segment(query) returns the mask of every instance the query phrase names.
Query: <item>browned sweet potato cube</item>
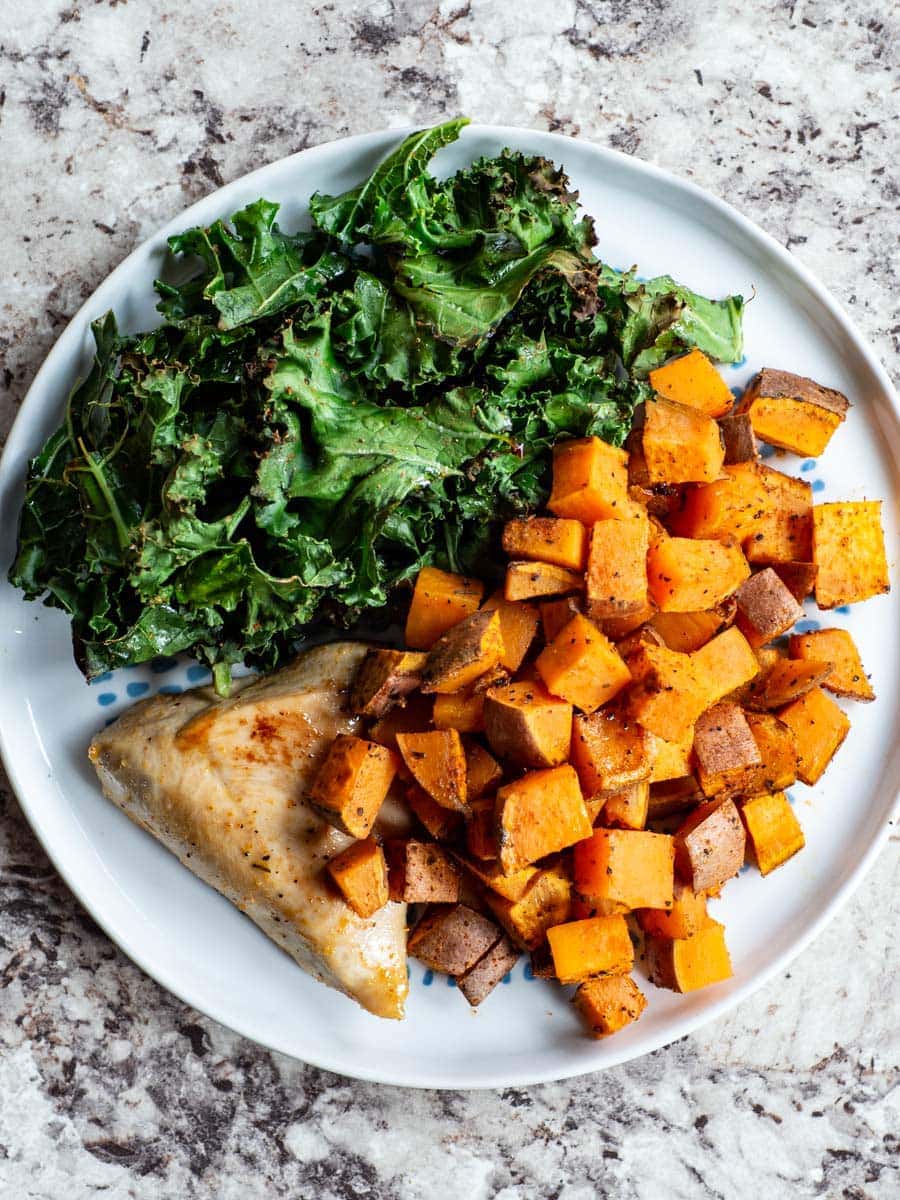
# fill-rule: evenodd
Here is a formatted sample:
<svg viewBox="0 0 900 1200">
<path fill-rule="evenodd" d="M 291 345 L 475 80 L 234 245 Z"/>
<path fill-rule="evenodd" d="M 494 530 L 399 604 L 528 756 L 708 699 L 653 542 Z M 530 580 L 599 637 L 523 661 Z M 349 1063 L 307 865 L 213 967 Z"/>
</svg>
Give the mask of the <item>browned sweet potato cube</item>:
<svg viewBox="0 0 900 1200">
<path fill-rule="evenodd" d="M 433 843 L 425 843 L 412 839 L 392 839 L 386 845 L 391 899 L 408 903 L 454 903 L 458 900 L 460 883 L 459 872 L 442 849 Z"/>
<path fill-rule="evenodd" d="M 754 574 L 741 585 L 736 594 L 737 606 L 736 624 L 744 634 L 751 646 L 758 647 L 785 633 L 803 616 L 803 609 L 775 571 L 769 567 Z"/>
<path fill-rule="evenodd" d="M 651 783 L 649 791 L 647 821 L 651 822 L 693 809 L 705 801 L 705 797 L 696 778 L 692 773 L 682 777 Z"/>
<path fill-rule="evenodd" d="M 709 801 L 690 814 L 675 835 L 676 872 L 698 892 L 717 888 L 739 872 L 745 857 L 745 830 L 738 811 L 731 798 Z"/>
<path fill-rule="evenodd" d="M 608 975 L 582 982 L 572 1000 L 590 1035 L 596 1038 L 602 1038 L 617 1032 L 639 1018 L 646 1007 L 646 999 L 630 975 Z"/>
<path fill-rule="evenodd" d="M 472 1008 L 478 1006 L 514 967 L 521 953 L 506 937 L 501 935 L 495 944 L 467 971 L 458 980 L 458 987 Z"/>
<path fill-rule="evenodd" d="M 723 701 L 702 713 L 695 726 L 693 745 L 697 777 L 706 795 L 753 793 L 763 782 L 763 760 L 743 710 L 735 703 Z"/>
<path fill-rule="evenodd" d="M 481 914 L 461 903 L 448 908 L 440 908 L 429 913 L 415 928 L 408 939 L 407 952 L 432 970 L 459 977 L 477 963 L 496 943 L 501 934 L 497 926 Z"/>
<path fill-rule="evenodd" d="M 370 917 L 387 903 L 389 898 L 388 876 L 384 853 L 380 845 L 371 837 L 353 843 L 328 862 L 328 872 L 349 905 L 357 915 L 365 919 Z"/>
<path fill-rule="evenodd" d="M 759 711 L 778 709 L 793 702 L 822 684 L 831 675 L 833 663 L 808 660 L 790 660 L 779 656 L 768 668 L 762 671 L 760 679 L 755 681 L 744 702 L 748 708 Z"/>
<path fill-rule="evenodd" d="M 570 760 L 578 775 L 584 797 L 590 798 L 603 794 L 608 795 L 649 777 L 655 751 L 654 736 L 627 716 L 622 706 L 615 703 L 590 715 L 579 714 L 575 718 L 572 734 Z"/>
<path fill-rule="evenodd" d="M 309 793 L 308 802 L 317 813 L 341 831 L 355 838 L 364 838 L 368 836 L 394 777 L 398 763 L 395 753 L 381 745 L 350 735 L 340 735 L 335 739 L 317 773 Z"/>
<path fill-rule="evenodd" d="M 349 705 L 353 713 L 372 718 L 380 718 L 417 688 L 421 680 L 421 673 L 427 657 L 425 653 L 374 648 L 368 651 L 357 671 L 350 688 Z"/>
<path fill-rule="evenodd" d="M 499 613 L 482 609 L 455 625 L 439 638 L 428 655 L 422 673 L 421 689 L 425 693 L 456 693 L 467 689 L 481 676 L 499 667 L 505 651 Z"/>
<path fill-rule="evenodd" d="M 736 463 L 756 461 L 759 456 L 751 421 L 748 415 L 743 413 L 727 415 L 719 418 L 718 422 L 725 450 L 724 465 L 731 465 Z"/>
<path fill-rule="evenodd" d="M 406 799 L 407 805 L 432 838 L 441 841 L 451 837 L 457 830 L 462 822 L 462 814 L 438 804 L 417 783 L 411 782 L 406 790 Z"/>
<path fill-rule="evenodd" d="M 787 725 L 771 713 L 746 712 L 746 718 L 763 761 L 762 778 L 762 791 L 779 792 L 793 785 L 798 777 L 798 754 L 794 735 Z"/>
<path fill-rule="evenodd" d="M 787 561 L 773 564 L 773 569 L 797 601 L 801 602 L 814 592 L 818 571 L 817 564 L 810 562 Z"/>
<path fill-rule="evenodd" d="M 542 684 L 525 681 L 489 690 L 486 696 L 484 714 L 486 737 L 493 751 L 503 759 L 519 767 L 552 767 L 564 762 L 568 756 L 572 727 L 572 705 L 550 694 Z"/>
</svg>

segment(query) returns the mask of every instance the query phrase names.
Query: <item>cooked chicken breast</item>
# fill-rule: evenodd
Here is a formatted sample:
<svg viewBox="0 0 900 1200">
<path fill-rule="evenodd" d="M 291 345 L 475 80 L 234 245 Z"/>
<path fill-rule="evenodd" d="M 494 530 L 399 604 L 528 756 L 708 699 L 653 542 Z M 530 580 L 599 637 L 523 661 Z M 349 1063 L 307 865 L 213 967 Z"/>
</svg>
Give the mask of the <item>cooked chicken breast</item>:
<svg viewBox="0 0 900 1200">
<path fill-rule="evenodd" d="M 290 666 L 245 687 L 226 701 L 206 687 L 174 696 L 159 695 L 136 705 L 95 737 L 88 751 L 107 797 L 175 854 L 184 865 L 234 903 L 314 977 L 356 999 L 366 1010 L 383 1017 L 401 1018 L 407 990 L 405 904 L 390 903 L 369 920 L 359 919 L 326 882 L 323 865 L 352 841 L 312 813 L 304 799 L 315 772 L 334 736 L 356 730 L 359 720 L 343 711 L 347 688 L 367 646 L 350 642 L 317 647 L 300 655 Z"/>
</svg>

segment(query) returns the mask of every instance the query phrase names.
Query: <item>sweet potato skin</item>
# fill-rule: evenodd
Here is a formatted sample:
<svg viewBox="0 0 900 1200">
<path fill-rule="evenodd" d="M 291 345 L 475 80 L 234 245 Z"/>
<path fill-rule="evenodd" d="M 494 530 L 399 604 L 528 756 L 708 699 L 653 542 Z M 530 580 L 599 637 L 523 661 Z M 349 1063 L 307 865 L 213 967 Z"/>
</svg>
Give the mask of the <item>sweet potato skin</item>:
<svg viewBox="0 0 900 1200">
<path fill-rule="evenodd" d="M 737 612 L 735 622 L 752 647 L 761 646 L 789 630 L 803 615 L 803 609 L 773 569 L 768 567 L 759 571 L 746 580 L 736 592 Z"/>
<path fill-rule="evenodd" d="M 485 730 L 490 747 L 500 758 L 520 767 L 542 768 L 553 767 L 565 762 L 568 756 L 572 727 L 572 705 L 552 695 L 540 684 L 520 682 L 502 688 L 490 689 L 485 698 Z"/>
<path fill-rule="evenodd" d="M 499 666 L 504 650 L 499 613 L 482 609 L 459 622 L 439 638 L 429 653 L 421 674 L 421 689 L 423 693 L 458 693 L 471 686 L 482 676 Z"/>
<path fill-rule="evenodd" d="M 889 591 L 890 587 L 881 517 L 881 501 L 829 503 L 813 506 L 813 560 L 818 568 L 815 590 L 817 606 L 827 609 L 857 602 Z"/>
<path fill-rule="evenodd" d="M 575 771 L 569 764 L 545 770 L 532 771 L 498 790 L 496 815 L 501 867 L 506 873 L 518 870 L 590 836 L 592 827 Z"/>
<path fill-rule="evenodd" d="M 408 903 L 455 903 L 459 898 L 459 873 L 444 851 L 433 843 L 426 843 L 413 839 L 391 839 L 386 844 L 389 888 L 391 899 Z"/>
<path fill-rule="evenodd" d="M 456 977 L 462 975 L 490 950 L 500 937 L 500 930 L 486 917 L 465 905 L 456 904 L 448 908 L 440 908 L 427 914 L 412 932 L 408 940 L 408 953 L 430 969 Z"/>
<path fill-rule="evenodd" d="M 755 434 L 762 440 L 802 456 L 817 457 L 824 451 L 831 437 L 845 417 L 850 404 L 845 395 L 833 389 L 826 388 L 808 378 L 765 367 L 748 386 L 737 409 L 750 417 Z"/>
<path fill-rule="evenodd" d="M 480 581 L 442 571 L 432 567 L 424 567 L 417 577 L 405 629 L 405 642 L 413 650 L 427 650 L 451 627 L 477 610 L 483 596 L 483 585 Z"/>
<path fill-rule="evenodd" d="M 723 701 L 706 710 L 697 721 L 694 732 L 694 754 L 696 776 L 706 796 L 746 794 L 754 792 L 762 786 L 764 764 L 756 741 L 742 709 L 733 702 Z"/>
<path fill-rule="evenodd" d="M 693 812 L 675 834 L 675 866 L 680 878 L 691 885 L 694 891 L 707 891 L 720 887 L 740 870 L 745 858 L 745 832 L 737 808 L 731 799 L 709 801 Z"/>
<path fill-rule="evenodd" d="M 457 980 L 458 987 L 471 1007 L 476 1009 L 512 969 L 520 957 L 520 951 L 505 937 L 501 936 L 491 949 L 484 955 Z"/>
<path fill-rule="evenodd" d="M 797 601 L 801 603 L 814 592 L 818 569 L 814 563 L 808 562 L 789 561 L 773 564 L 773 569 Z"/>
<path fill-rule="evenodd" d="M 747 414 L 732 414 L 722 416 L 717 420 L 722 437 L 725 451 L 724 460 L 725 466 L 737 463 L 758 461 L 759 456 L 751 421 Z"/>
<path fill-rule="evenodd" d="M 367 652 L 352 682 L 349 697 L 349 707 L 353 713 L 371 718 L 380 718 L 418 687 L 427 655 L 419 652 L 400 651 L 382 648 L 372 648 Z"/>
</svg>

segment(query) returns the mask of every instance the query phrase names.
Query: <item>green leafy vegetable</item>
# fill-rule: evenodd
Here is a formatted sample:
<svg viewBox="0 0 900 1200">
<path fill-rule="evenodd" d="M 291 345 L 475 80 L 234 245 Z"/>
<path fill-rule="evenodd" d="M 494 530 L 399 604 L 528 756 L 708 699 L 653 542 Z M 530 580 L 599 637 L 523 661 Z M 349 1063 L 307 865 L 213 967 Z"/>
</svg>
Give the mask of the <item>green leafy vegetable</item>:
<svg viewBox="0 0 900 1200">
<path fill-rule="evenodd" d="M 505 151 L 442 180 L 429 173 L 432 156 L 459 136 L 462 119 L 409 136 L 361 185 L 341 195 L 311 198 L 312 231 L 288 235 L 277 226 L 277 205 L 258 199 L 230 219 L 180 234 L 169 243 L 183 273 L 178 281 L 157 281 L 162 324 L 153 331 L 123 337 L 111 313 L 94 325 L 95 355 L 91 371 L 70 397 L 64 421 L 31 464 L 12 580 L 27 596 L 64 609 L 71 615 L 76 658 L 87 675 L 187 649 L 210 664 L 220 690 L 227 690 L 232 663 L 275 667 L 315 622 L 347 625 L 392 603 L 398 585 L 429 563 L 490 576 L 500 521 L 545 503 L 553 443 L 561 437 L 596 435 L 621 445 L 652 366 L 694 345 L 722 360 L 741 354 L 741 299 L 709 300 L 664 277 L 646 282 L 602 264 L 593 256 L 594 232 L 561 170 L 543 159 Z"/>
</svg>

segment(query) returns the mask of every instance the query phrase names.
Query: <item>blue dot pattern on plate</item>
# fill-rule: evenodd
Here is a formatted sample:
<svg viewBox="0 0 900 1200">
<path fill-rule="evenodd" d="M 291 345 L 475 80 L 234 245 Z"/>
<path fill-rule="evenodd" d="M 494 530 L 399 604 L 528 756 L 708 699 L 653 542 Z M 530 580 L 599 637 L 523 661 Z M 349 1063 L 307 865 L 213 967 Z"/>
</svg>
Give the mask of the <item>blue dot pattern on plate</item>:
<svg viewBox="0 0 900 1200">
<path fill-rule="evenodd" d="M 113 672 L 105 672 L 94 677 L 90 681 L 91 686 L 97 685 L 111 680 L 113 676 Z"/>
<path fill-rule="evenodd" d="M 196 664 L 189 667 L 186 672 L 188 680 L 192 682 L 200 682 L 211 678 L 211 673 L 208 668 L 198 664 Z"/>
<path fill-rule="evenodd" d="M 825 484 L 824 480 L 820 479 L 816 479 L 812 481 L 812 489 L 813 493 L 820 493 L 825 490 Z"/>
<path fill-rule="evenodd" d="M 844 615 L 849 615 L 851 611 L 850 605 L 842 605 L 837 607 L 834 611 L 839 614 Z"/>
<path fill-rule="evenodd" d="M 794 628 L 797 633 L 804 633 L 816 631 L 821 628 L 821 622 L 815 619 L 809 618 L 797 622 Z"/>
<path fill-rule="evenodd" d="M 112 692 L 105 692 L 98 695 L 97 700 L 99 705 L 104 707 L 108 706 L 116 701 L 117 697 L 116 693 Z"/>
<path fill-rule="evenodd" d="M 817 460 L 813 459 L 806 459 L 801 465 L 801 471 L 805 473 L 815 469 Z"/>
<path fill-rule="evenodd" d="M 159 694 L 172 695 L 180 694 L 184 689 L 178 684 L 167 684 L 162 686 L 158 690 Z"/>
<path fill-rule="evenodd" d="M 763 459 L 768 459 L 772 457 L 776 454 L 776 447 L 764 444 L 760 448 L 760 457 Z"/>
<path fill-rule="evenodd" d="M 141 681 L 128 683 L 126 687 L 126 691 L 129 697 L 133 698 L 137 698 L 144 695 L 149 691 L 150 687 L 149 683 Z"/>
<path fill-rule="evenodd" d="M 434 977 L 434 973 L 431 969 L 427 969 L 422 978 L 422 984 L 427 987 L 432 985 Z"/>
</svg>

